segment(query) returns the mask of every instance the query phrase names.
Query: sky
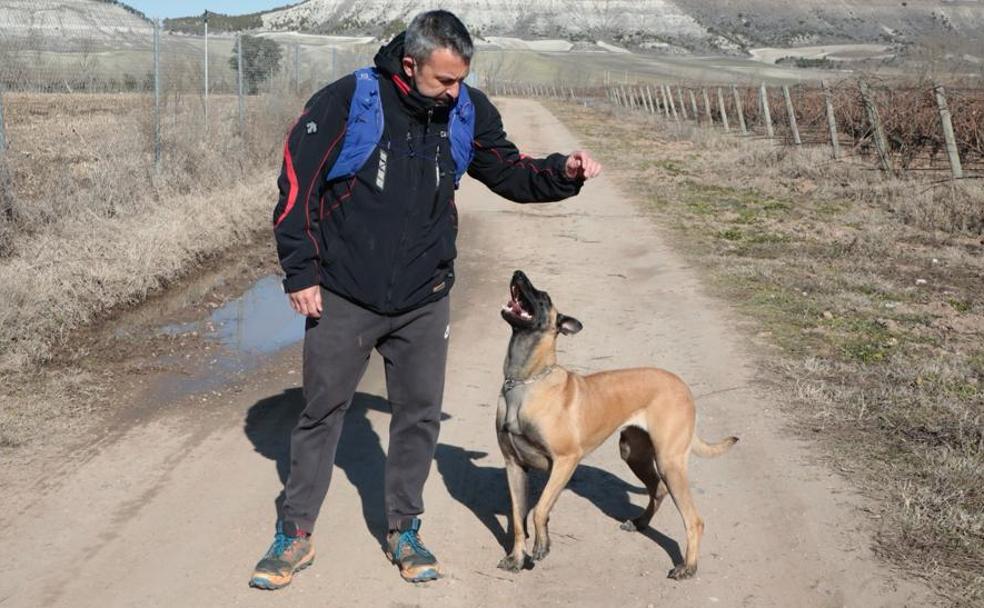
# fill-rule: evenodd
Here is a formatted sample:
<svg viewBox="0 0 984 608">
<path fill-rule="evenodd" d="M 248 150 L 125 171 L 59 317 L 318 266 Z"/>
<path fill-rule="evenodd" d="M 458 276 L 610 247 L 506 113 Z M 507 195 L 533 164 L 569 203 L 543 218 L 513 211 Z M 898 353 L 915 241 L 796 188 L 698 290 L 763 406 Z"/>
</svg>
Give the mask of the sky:
<svg viewBox="0 0 984 608">
<path fill-rule="evenodd" d="M 289 4 L 296 4 L 299 0 L 123 0 L 124 3 L 144 13 L 149 17 L 155 17 L 168 18 L 200 15 L 206 10 L 233 15 L 246 14 L 279 7 Z"/>
</svg>

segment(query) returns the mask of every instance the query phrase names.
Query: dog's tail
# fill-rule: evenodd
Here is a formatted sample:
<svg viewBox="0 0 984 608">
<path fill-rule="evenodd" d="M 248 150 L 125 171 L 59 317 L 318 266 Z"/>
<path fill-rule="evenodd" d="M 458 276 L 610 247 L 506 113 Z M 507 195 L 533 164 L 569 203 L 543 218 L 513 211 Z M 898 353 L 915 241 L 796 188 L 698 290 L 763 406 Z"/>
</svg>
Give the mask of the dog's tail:
<svg viewBox="0 0 984 608">
<path fill-rule="evenodd" d="M 692 450 L 697 456 L 708 458 L 716 457 L 728 451 L 733 445 L 740 440 L 736 437 L 732 436 L 713 444 L 708 444 L 695 433 L 693 439 L 692 446 Z"/>
</svg>

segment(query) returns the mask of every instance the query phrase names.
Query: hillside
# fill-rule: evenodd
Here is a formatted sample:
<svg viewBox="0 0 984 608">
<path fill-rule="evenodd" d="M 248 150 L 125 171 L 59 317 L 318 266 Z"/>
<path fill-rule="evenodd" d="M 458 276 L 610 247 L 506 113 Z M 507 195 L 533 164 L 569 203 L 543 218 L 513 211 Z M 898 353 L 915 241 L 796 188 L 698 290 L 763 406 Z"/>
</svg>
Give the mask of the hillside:
<svg viewBox="0 0 984 608">
<path fill-rule="evenodd" d="M 0 41 L 44 39 L 46 48 L 54 51 L 54 41 L 69 41 L 81 38 L 92 40 L 124 42 L 136 35 L 145 36 L 152 24 L 142 13 L 123 4 L 107 0 L 4 0 L 0 5 Z"/>
<path fill-rule="evenodd" d="M 847 0 L 835 3 L 813 0 L 791 3 L 768 0 L 543 0 L 534 3 L 523 0 L 378 0 L 367 3 L 349 0 L 311 0 L 261 15 L 265 28 L 341 33 L 379 33 L 394 21 L 405 22 L 419 11 L 440 6 L 457 13 L 472 30 L 482 35 L 565 38 L 571 40 L 609 40 L 638 48 L 676 46 L 695 51 L 706 50 L 741 51 L 760 46 L 790 46 L 841 43 L 888 43 L 909 44 L 932 39 L 956 42 L 976 41 L 984 48 L 984 2 L 977 0 L 948 1 L 938 0 Z"/>
</svg>

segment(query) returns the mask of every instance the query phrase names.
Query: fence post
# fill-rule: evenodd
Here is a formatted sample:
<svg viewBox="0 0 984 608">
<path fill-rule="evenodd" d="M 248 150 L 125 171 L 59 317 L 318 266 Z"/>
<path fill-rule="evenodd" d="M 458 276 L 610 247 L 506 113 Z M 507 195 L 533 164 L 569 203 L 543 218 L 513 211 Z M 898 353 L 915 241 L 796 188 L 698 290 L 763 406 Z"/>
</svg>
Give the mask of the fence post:
<svg viewBox="0 0 984 608">
<path fill-rule="evenodd" d="M 679 122 L 680 119 L 677 111 L 675 102 L 672 95 L 672 91 L 668 85 L 664 85 L 669 103 L 669 106 L 672 113 L 674 119 Z"/>
<path fill-rule="evenodd" d="M 208 96 L 209 90 L 208 67 L 208 11 L 206 10 L 203 15 L 204 21 L 204 113 L 205 131 L 207 134 L 208 128 Z"/>
<path fill-rule="evenodd" d="M 658 100 L 656 96 L 652 92 L 650 85 L 647 84 L 645 88 L 646 94 L 650 101 L 650 105 L 653 114 L 658 114 L 659 107 L 658 106 Z"/>
<path fill-rule="evenodd" d="M 679 103 L 680 109 L 680 113 L 684 121 L 689 119 L 684 101 L 683 92 L 681 88 L 677 86 L 677 96 Z"/>
<path fill-rule="evenodd" d="M 160 96 L 161 89 L 160 76 L 160 31 L 161 23 L 159 18 L 154 20 L 154 39 L 153 43 L 154 61 L 154 87 L 155 101 L 154 159 L 155 171 L 159 172 L 160 168 L 161 154 L 161 105 Z M 0 134 L 2 134 L 2 120 L 0 120 Z"/>
<path fill-rule="evenodd" d="M 790 92 L 788 85 L 783 85 L 782 89 L 785 101 L 786 109 L 788 116 L 790 129 L 791 129 L 795 145 L 800 146 L 802 143 L 798 127 Z"/>
<path fill-rule="evenodd" d="M 766 127 L 768 138 L 774 138 L 775 134 L 769 106 L 767 88 L 763 81 L 760 88 L 760 103 L 762 107 L 763 119 Z"/>
<path fill-rule="evenodd" d="M 300 95 L 300 65 L 299 44 L 294 44 L 294 75 L 295 95 Z"/>
<path fill-rule="evenodd" d="M 743 135 L 747 135 L 748 131 L 744 115 L 742 103 L 739 93 L 736 86 L 732 84 L 732 91 L 736 107 L 736 111 L 739 121 L 740 130 Z"/>
<path fill-rule="evenodd" d="M 5 126 L 3 108 L 3 92 L 1 87 L 0 90 L 0 155 L 5 151 L 7 146 L 5 132 Z"/>
<path fill-rule="evenodd" d="M 713 115 L 712 110 L 710 104 L 708 93 L 706 88 L 702 88 L 702 94 L 704 105 L 705 112 L 709 125 L 713 126 Z"/>
<path fill-rule="evenodd" d="M 244 96 L 244 77 L 243 66 L 242 43 L 242 35 L 237 33 L 236 41 L 237 63 L 238 112 L 239 118 L 240 136 L 245 137 Z"/>
<path fill-rule="evenodd" d="M 821 81 L 821 85 L 825 100 L 827 121 L 832 149 L 832 154 L 834 159 L 838 159 L 840 155 L 839 136 L 838 138 L 836 119 L 831 92 L 826 81 Z"/>
<path fill-rule="evenodd" d="M 730 131 L 730 127 L 723 94 L 721 89 L 719 86 L 717 90 L 720 113 L 722 118 L 722 123 L 725 131 L 728 132 Z"/>
<path fill-rule="evenodd" d="M 667 121 L 671 118 L 670 106 L 667 98 L 666 89 L 666 85 L 660 83 L 660 91 L 663 104 L 663 108 Z"/>
<path fill-rule="evenodd" d="M 689 97 L 691 104 L 691 109 L 694 116 L 694 120 L 699 123 L 699 112 L 695 94 L 693 89 L 688 89 Z"/>
<path fill-rule="evenodd" d="M 863 80 L 859 82 L 859 88 L 869 121 L 874 133 L 875 144 L 879 157 L 882 169 L 887 173 L 893 173 L 894 171 L 888 151 L 888 147 L 877 109 L 873 101 L 868 84 Z"/>
<path fill-rule="evenodd" d="M 952 174 L 955 179 L 959 179 L 963 177 L 963 172 L 955 137 L 950 113 L 945 95 L 944 86 L 937 84 L 934 88 L 935 95 L 939 111 L 945 141 L 945 145 L 951 168 Z"/>
</svg>

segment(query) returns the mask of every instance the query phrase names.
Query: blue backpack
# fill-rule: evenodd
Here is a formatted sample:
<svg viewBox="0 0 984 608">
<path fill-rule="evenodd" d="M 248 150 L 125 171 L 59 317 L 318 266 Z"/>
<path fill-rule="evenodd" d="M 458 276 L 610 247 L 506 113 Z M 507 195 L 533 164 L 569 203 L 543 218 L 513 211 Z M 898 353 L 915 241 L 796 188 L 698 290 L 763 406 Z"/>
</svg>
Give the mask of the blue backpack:
<svg viewBox="0 0 984 608">
<path fill-rule="evenodd" d="M 384 119 L 379 92 L 379 77 L 376 68 L 363 68 L 355 71 L 356 85 L 349 112 L 344 140 L 337 160 L 327 175 L 327 181 L 354 176 L 362 167 L 378 145 L 383 135 Z M 450 114 L 448 136 L 451 143 L 451 151 L 455 166 L 455 188 L 457 188 L 474 156 L 473 143 L 475 124 L 475 112 L 466 86 L 462 83 L 458 99 Z"/>
</svg>

